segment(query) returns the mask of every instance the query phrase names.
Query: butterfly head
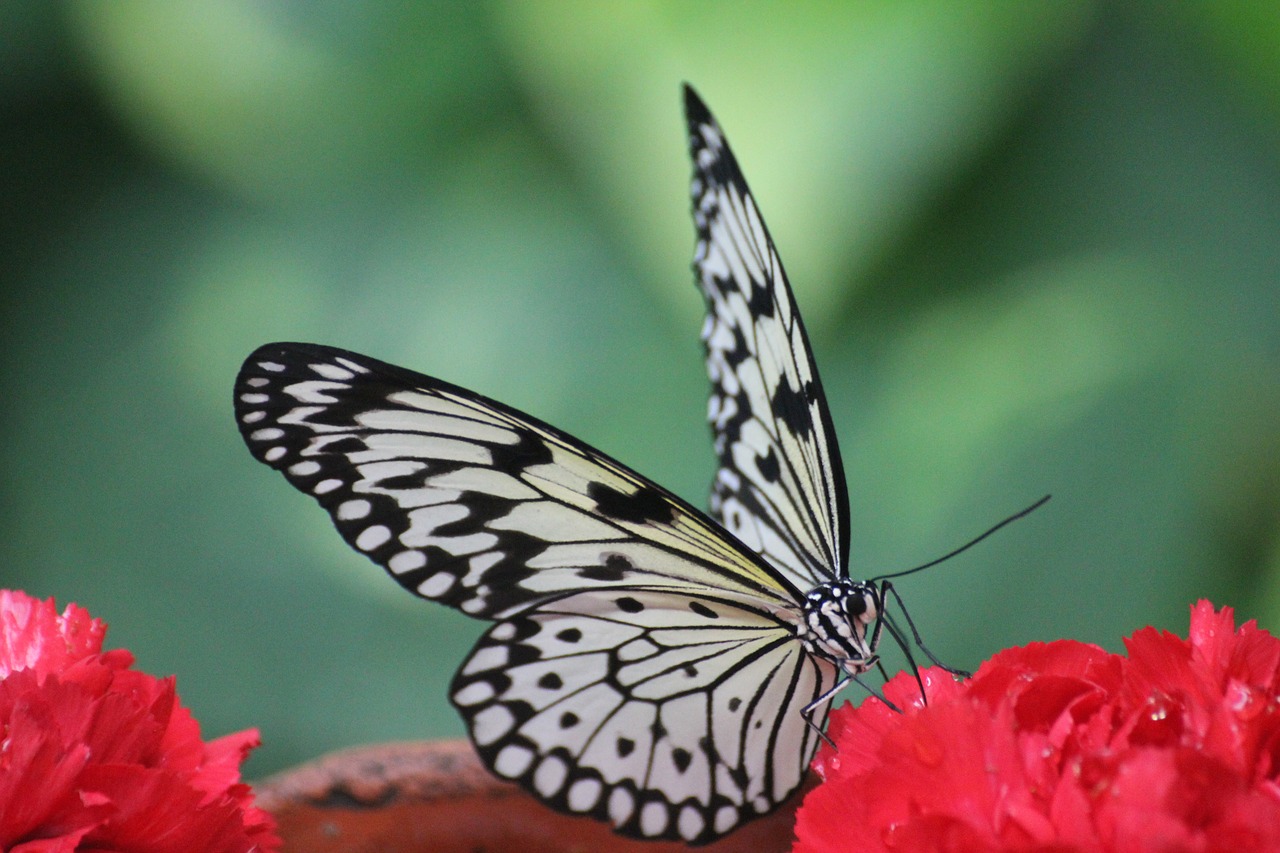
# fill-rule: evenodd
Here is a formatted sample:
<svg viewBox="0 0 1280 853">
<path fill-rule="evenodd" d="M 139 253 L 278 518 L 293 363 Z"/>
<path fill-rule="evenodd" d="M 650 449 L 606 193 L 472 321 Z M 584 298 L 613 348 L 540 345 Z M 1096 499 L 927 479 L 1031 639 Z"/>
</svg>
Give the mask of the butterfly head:
<svg viewBox="0 0 1280 853">
<path fill-rule="evenodd" d="M 806 595 L 804 604 L 803 641 L 810 652 L 830 660 L 850 675 L 859 675 L 874 666 L 878 659 L 875 642 L 879 633 L 871 628 L 878 620 L 882 610 L 883 600 L 879 587 L 874 583 L 842 579 L 821 584 Z"/>
</svg>

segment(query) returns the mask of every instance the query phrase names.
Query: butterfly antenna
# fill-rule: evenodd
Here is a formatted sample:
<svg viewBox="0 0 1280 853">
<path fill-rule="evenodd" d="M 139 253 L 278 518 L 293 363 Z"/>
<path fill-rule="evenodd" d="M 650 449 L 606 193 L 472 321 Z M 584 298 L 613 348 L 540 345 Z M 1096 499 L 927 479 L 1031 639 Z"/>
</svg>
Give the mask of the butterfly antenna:
<svg viewBox="0 0 1280 853">
<path fill-rule="evenodd" d="M 1028 515 L 1045 504 L 1050 499 L 1051 495 L 1047 495 L 1028 507 L 1006 518 L 975 538 L 965 544 L 942 556 L 926 563 L 905 571 L 879 576 L 871 580 L 879 581 L 906 576 L 934 566 L 954 557 L 976 545 L 1007 525 Z"/>
</svg>

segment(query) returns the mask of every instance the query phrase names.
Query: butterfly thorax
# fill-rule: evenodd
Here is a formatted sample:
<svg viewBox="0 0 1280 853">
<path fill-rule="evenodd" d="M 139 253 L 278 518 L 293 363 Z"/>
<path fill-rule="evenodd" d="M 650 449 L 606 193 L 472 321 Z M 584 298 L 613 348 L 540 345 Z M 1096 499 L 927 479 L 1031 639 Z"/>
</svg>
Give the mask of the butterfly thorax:
<svg viewBox="0 0 1280 853">
<path fill-rule="evenodd" d="M 841 579 L 826 582 L 812 589 L 805 597 L 801 633 L 801 639 L 807 651 L 830 660 L 849 675 L 859 675 L 874 666 L 878 658 L 868 635 L 869 626 L 879 617 L 881 600 L 878 587 L 871 583 Z"/>
</svg>

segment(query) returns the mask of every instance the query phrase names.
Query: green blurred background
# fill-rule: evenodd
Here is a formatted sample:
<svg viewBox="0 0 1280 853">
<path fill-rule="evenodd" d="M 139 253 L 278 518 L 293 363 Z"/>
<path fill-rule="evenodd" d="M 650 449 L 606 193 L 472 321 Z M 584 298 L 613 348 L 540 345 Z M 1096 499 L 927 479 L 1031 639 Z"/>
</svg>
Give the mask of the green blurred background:
<svg viewBox="0 0 1280 853">
<path fill-rule="evenodd" d="M 1053 502 L 974 551 L 899 585 L 930 646 L 951 664 L 971 667 L 1003 646 L 1070 636 L 1119 649 L 1121 637 L 1148 623 L 1185 633 L 1188 604 L 1202 596 L 1280 628 L 1280 5 L 1247 3 L 986 3 L 483 4 L 156 2 L 0 5 L 0 266 L 3 314 L 0 583 L 87 606 L 151 673 L 174 674 L 209 736 L 258 725 L 267 741 L 248 769 L 256 776 L 356 742 L 460 735 L 445 687 L 482 625 L 411 598 L 339 541 L 323 512 L 246 453 L 232 420 L 230 386 L 243 357 L 267 340 L 305 340 L 343 346 L 445 378 L 527 410 L 602 448 L 702 506 L 712 467 L 705 406 L 679 83 L 694 82 L 726 128 L 781 249 L 810 329 L 844 452 L 852 499 L 853 575 L 898 571 L 941 554 L 1047 492 Z"/>
</svg>

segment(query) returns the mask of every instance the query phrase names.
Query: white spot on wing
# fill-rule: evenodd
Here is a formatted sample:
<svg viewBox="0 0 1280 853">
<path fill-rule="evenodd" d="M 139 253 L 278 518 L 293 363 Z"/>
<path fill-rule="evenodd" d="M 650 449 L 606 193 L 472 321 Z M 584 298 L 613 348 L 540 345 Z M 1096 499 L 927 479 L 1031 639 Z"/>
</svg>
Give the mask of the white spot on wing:
<svg viewBox="0 0 1280 853">
<path fill-rule="evenodd" d="M 313 488 L 313 492 L 318 495 L 326 494 L 340 488 L 343 484 L 342 480 L 334 478 L 330 478 L 317 483 Z M 273 448 L 273 450 L 278 449 L 283 452 L 284 448 Z"/>
<path fill-rule="evenodd" d="M 515 779 L 523 775 L 530 765 L 534 757 L 534 753 L 524 746 L 508 745 L 501 750 L 495 760 L 494 769 L 498 774 L 506 778 Z"/>
<path fill-rule="evenodd" d="M 327 379 L 338 381 L 347 381 L 354 378 L 354 374 L 348 370 L 342 368 L 335 365 L 322 363 L 310 364 L 312 370 L 317 374 Z"/>
<path fill-rule="evenodd" d="M 334 390 L 345 390 L 347 386 L 336 383 L 319 380 L 310 380 L 291 384 L 286 389 L 287 393 L 300 403 L 327 404 L 335 403 L 336 399 L 330 392 Z"/>
<path fill-rule="evenodd" d="M 368 516 L 371 510 L 371 505 L 368 500 L 359 499 L 342 502 L 336 510 L 335 515 L 338 520 L 347 521 L 360 519 Z M 294 468 L 300 467 L 295 465 Z"/>
<path fill-rule="evenodd" d="M 507 734 L 515 724 L 515 718 L 505 706 L 499 705 L 492 705 L 478 712 L 471 720 L 473 738 L 478 745 L 487 746 L 495 742 Z M 495 762 L 495 769 L 502 771 Z M 523 771 L 516 771 L 516 775 Z"/>
<path fill-rule="evenodd" d="M 541 761 L 534 775 L 534 785 L 539 794 L 546 798 L 552 798 L 563 786 L 567 777 L 567 767 L 563 760 L 555 756 L 548 756 Z"/>
<path fill-rule="evenodd" d="M 422 595 L 429 598 L 436 598 L 444 594 L 454 585 L 455 577 L 447 572 L 442 571 L 428 578 L 419 585 L 417 591 Z"/>
<path fill-rule="evenodd" d="M 400 574 L 421 568 L 427 564 L 427 557 L 421 551 L 407 550 L 398 553 L 389 560 L 387 565 L 389 570 L 395 574 Z"/>
<path fill-rule="evenodd" d="M 635 805 L 634 798 L 628 790 L 617 786 L 610 792 L 608 807 L 609 819 L 617 826 L 621 825 L 630 819 L 634 811 Z"/>
<path fill-rule="evenodd" d="M 495 698 L 495 692 L 491 684 L 485 681 L 475 681 L 453 694 L 452 699 L 457 705 L 468 706 L 485 703 Z"/>
<path fill-rule="evenodd" d="M 390 529 L 383 525 L 374 525 L 364 529 L 356 538 L 354 545 L 362 551 L 368 552 L 376 549 L 390 540 L 392 534 Z"/>
<path fill-rule="evenodd" d="M 567 800 L 570 809 L 577 812 L 585 812 L 594 808 L 599 799 L 602 792 L 602 786 L 599 780 L 592 778 L 584 778 L 573 783 L 569 790 Z"/>
<path fill-rule="evenodd" d="M 463 674 L 468 675 L 490 670 L 499 669 L 506 666 L 509 660 L 509 654 L 507 646 L 489 646 L 476 650 L 467 662 L 463 670 Z"/>
<path fill-rule="evenodd" d="M 336 357 L 336 361 L 337 363 L 350 369 L 355 374 L 362 374 L 369 373 L 369 370 L 365 367 L 356 362 L 344 357 Z"/>
<path fill-rule="evenodd" d="M 697 809 L 692 806 L 685 806 L 680 812 L 677 823 L 678 831 L 684 840 L 692 840 L 702 833 L 705 826 L 705 821 Z"/>
<path fill-rule="evenodd" d="M 666 805 L 657 801 L 649 801 L 643 806 L 640 817 L 640 827 L 643 834 L 649 836 L 660 835 L 666 830 L 669 818 L 668 810 Z"/>
</svg>

